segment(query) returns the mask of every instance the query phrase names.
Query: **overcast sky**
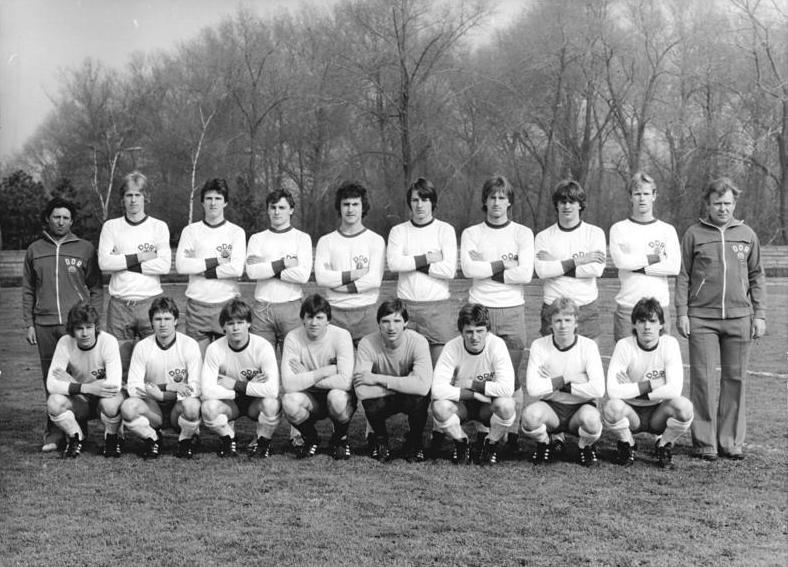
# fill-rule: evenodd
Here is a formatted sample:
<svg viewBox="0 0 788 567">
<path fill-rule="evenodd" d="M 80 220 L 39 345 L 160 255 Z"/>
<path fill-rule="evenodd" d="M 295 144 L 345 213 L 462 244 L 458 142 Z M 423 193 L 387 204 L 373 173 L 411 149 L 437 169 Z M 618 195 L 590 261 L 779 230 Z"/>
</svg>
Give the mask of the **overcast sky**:
<svg viewBox="0 0 788 567">
<path fill-rule="evenodd" d="M 57 94 L 59 70 L 76 67 L 87 57 L 92 57 L 117 68 L 124 66 L 131 52 L 173 48 L 179 42 L 193 37 L 200 29 L 217 23 L 226 16 L 232 15 L 241 2 L 234 0 L 0 0 L 0 159 L 20 149 L 52 107 L 48 97 Z M 255 10 L 264 17 L 281 10 L 296 9 L 303 3 L 332 4 L 337 0 L 246 0 L 243 4 Z M 523 4 L 525 0 L 498 0 L 501 7 L 496 18 L 499 23 Z"/>
</svg>

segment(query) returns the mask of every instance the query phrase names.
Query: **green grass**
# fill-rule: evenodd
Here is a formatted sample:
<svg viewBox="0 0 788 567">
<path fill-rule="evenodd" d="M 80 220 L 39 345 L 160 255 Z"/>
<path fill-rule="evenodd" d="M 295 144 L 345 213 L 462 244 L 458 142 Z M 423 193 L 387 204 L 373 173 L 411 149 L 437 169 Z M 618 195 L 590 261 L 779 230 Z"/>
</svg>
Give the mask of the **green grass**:
<svg viewBox="0 0 788 567">
<path fill-rule="evenodd" d="M 634 468 L 623 469 L 608 462 L 616 444 L 606 435 L 601 442 L 602 466 L 590 471 L 568 461 L 536 469 L 524 461 L 506 461 L 494 468 L 456 467 L 444 460 L 411 465 L 399 460 L 383 465 L 359 455 L 339 464 L 322 454 L 304 463 L 285 452 L 287 429 L 282 423 L 274 440 L 276 454 L 266 461 L 220 460 L 214 453 L 216 437 L 203 430 L 203 444 L 194 461 L 184 462 L 171 456 L 177 439 L 171 432 L 166 435 L 166 453 L 156 462 L 145 462 L 135 454 L 136 441 L 119 461 L 95 456 L 102 426 L 92 422 L 87 453 L 73 461 L 39 453 L 44 399 L 35 349 L 26 345 L 19 325 L 19 289 L 1 289 L 0 338 L 0 557 L 1 565 L 130 565 L 134 564 L 187 565 L 244 564 L 299 565 L 785 565 L 788 561 L 788 528 L 786 522 L 786 345 L 788 341 L 788 287 L 786 280 L 770 280 L 770 334 L 755 347 L 748 384 L 748 442 L 746 461 L 708 463 L 689 457 L 689 437 L 680 440 L 676 452 L 677 471 L 662 471 L 655 466 L 649 436 L 639 437 L 641 450 Z M 612 329 L 610 315 L 616 280 L 601 281 L 604 329 Z M 539 286 L 527 287 L 530 338 L 535 337 Z M 361 411 L 354 417 L 351 432 L 355 452 L 363 451 L 363 419 Z M 238 433 L 242 443 L 253 438 L 254 424 L 239 419 Z M 603 354 L 611 354 L 612 340 L 608 333 L 599 341 Z M 392 429 L 401 436 L 406 426 L 401 416 Z M 182 298 L 182 286 L 171 286 L 169 291 Z M 457 284 L 456 304 L 462 301 L 462 284 Z M 569 439 L 570 457 L 576 454 L 575 440 Z"/>
</svg>

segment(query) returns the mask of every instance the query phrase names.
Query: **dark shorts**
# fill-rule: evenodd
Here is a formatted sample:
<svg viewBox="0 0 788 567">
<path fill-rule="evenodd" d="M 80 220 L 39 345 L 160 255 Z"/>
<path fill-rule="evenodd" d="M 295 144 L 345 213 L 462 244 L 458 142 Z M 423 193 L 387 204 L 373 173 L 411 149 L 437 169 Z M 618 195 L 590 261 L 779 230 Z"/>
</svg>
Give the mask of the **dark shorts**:
<svg viewBox="0 0 788 567">
<path fill-rule="evenodd" d="M 490 424 L 490 419 L 493 414 L 492 408 L 492 404 L 483 402 L 474 399 L 472 400 L 462 400 L 458 402 L 458 413 L 461 423 L 468 421 L 478 421 L 489 428 Z"/>
<path fill-rule="evenodd" d="M 555 412 L 559 420 L 559 424 L 557 428 L 551 431 L 551 433 L 565 432 L 569 432 L 569 424 L 572 418 L 575 414 L 582 406 L 589 405 L 596 408 L 596 404 L 594 401 L 590 401 L 578 404 L 568 404 L 546 400 L 542 400 Z"/>
<path fill-rule="evenodd" d="M 640 420 L 640 426 L 637 430 L 633 430 L 633 433 L 638 433 L 643 432 L 659 434 L 660 433 L 651 429 L 650 424 L 652 418 L 655 412 L 660 406 L 662 404 L 653 404 L 655 405 L 641 406 L 630 405 Z"/>
<path fill-rule="evenodd" d="M 310 414 L 310 419 L 317 421 L 330 417 L 327 399 L 329 390 L 324 390 L 314 389 L 303 392 L 310 400 L 312 407 Z M 349 406 L 354 413 L 357 406 L 357 398 L 354 391 L 349 392 Z"/>
</svg>

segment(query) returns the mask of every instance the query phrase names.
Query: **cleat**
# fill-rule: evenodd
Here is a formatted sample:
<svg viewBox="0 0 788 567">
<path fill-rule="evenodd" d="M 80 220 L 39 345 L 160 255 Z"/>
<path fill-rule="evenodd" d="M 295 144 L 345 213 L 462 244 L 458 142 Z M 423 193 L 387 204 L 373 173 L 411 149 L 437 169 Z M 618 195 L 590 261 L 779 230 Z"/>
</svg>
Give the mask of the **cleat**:
<svg viewBox="0 0 788 567">
<path fill-rule="evenodd" d="M 406 461 L 410 463 L 417 462 L 424 462 L 425 458 L 425 452 L 422 445 L 422 439 L 421 435 L 415 436 L 409 433 L 406 438 L 405 444 L 402 449 L 402 454 Z"/>
<path fill-rule="evenodd" d="M 617 448 L 616 463 L 625 467 L 629 467 L 633 465 L 635 461 L 635 454 L 636 446 L 632 445 L 625 441 L 618 441 Z"/>
<path fill-rule="evenodd" d="M 655 448 L 656 454 L 660 468 L 667 469 L 671 470 L 675 468 L 673 460 L 672 451 L 672 443 L 668 443 L 663 446 L 657 444 Z"/>
<path fill-rule="evenodd" d="M 220 437 L 220 447 L 217 453 L 220 458 L 231 457 L 237 457 L 239 456 L 237 451 L 235 438 L 228 435 Z"/>
<path fill-rule="evenodd" d="M 262 437 L 258 437 L 255 444 L 253 449 L 250 448 L 249 455 L 250 458 L 259 458 L 264 459 L 269 457 L 271 453 L 270 446 L 272 440 Z"/>
<path fill-rule="evenodd" d="M 179 441 L 176 456 L 183 459 L 193 459 L 193 439 L 183 439 Z"/>
<path fill-rule="evenodd" d="M 158 435 L 156 439 L 146 438 L 144 442 L 145 446 L 143 454 L 143 458 L 147 460 L 154 460 L 158 458 L 160 453 L 160 438 Z"/>
<path fill-rule="evenodd" d="M 445 433 L 437 431 L 433 431 L 431 438 L 430 446 L 429 450 L 430 458 L 434 460 L 437 459 L 441 452 L 441 449 L 446 439 Z"/>
<path fill-rule="evenodd" d="M 549 463 L 551 460 L 551 449 L 550 445 L 546 443 L 542 443 L 538 442 L 534 451 L 531 456 L 531 461 L 534 465 L 545 464 Z"/>
<path fill-rule="evenodd" d="M 381 436 L 377 438 L 376 447 L 376 456 L 372 458 L 375 458 L 379 462 L 384 463 L 389 461 L 391 457 L 387 438 Z"/>
<path fill-rule="evenodd" d="M 463 440 L 454 442 L 454 448 L 452 456 L 452 461 L 454 464 L 463 465 L 470 464 L 471 460 L 470 453 L 470 446 L 467 438 Z"/>
<path fill-rule="evenodd" d="M 485 439 L 485 440 L 480 457 L 480 465 L 486 465 L 492 466 L 498 463 L 498 443 L 492 443 L 489 439 Z"/>
<path fill-rule="evenodd" d="M 72 436 L 67 438 L 66 446 L 63 452 L 63 458 L 74 458 L 78 457 L 81 453 L 82 445 L 82 440 L 80 439 L 78 433 Z"/>
<path fill-rule="evenodd" d="M 122 452 L 119 436 L 116 434 L 108 434 L 105 438 L 105 445 L 103 449 L 102 453 L 105 458 L 118 458 L 121 456 Z"/>
<path fill-rule="evenodd" d="M 378 459 L 378 445 L 376 441 L 373 433 L 368 433 L 366 437 L 368 452 L 369 456 L 373 459 Z"/>
<path fill-rule="evenodd" d="M 550 443 L 550 458 L 553 460 L 560 460 L 562 457 L 565 449 L 565 445 L 564 440 L 560 437 L 558 437 L 553 439 Z"/>
<path fill-rule="evenodd" d="M 351 451 L 347 436 L 346 435 L 339 439 L 332 439 L 331 448 L 333 458 L 338 461 L 341 460 L 348 460 L 351 456 Z M 380 454 L 377 459 L 380 460 Z"/>
<path fill-rule="evenodd" d="M 506 442 L 500 451 L 508 458 L 513 459 L 519 459 L 521 454 L 519 444 L 519 435 L 512 433 L 508 433 Z"/>
<path fill-rule="evenodd" d="M 319 446 L 317 442 L 311 443 L 306 441 L 303 445 L 299 446 L 296 450 L 296 459 L 307 459 L 313 457 L 317 454 L 318 448 Z"/>
<path fill-rule="evenodd" d="M 476 464 L 481 464 L 482 453 L 484 445 L 486 441 L 488 433 L 486 432 L 476 432 L 476 440 L 471 446 L 471 461 Z"/>
<path fill-rule="evenodd" d="M 590 445 L 580 449 L 579 462 L 582 466 L 589 468 L 594 467 L 599 465 L 594 445 Z"/>
</svg>

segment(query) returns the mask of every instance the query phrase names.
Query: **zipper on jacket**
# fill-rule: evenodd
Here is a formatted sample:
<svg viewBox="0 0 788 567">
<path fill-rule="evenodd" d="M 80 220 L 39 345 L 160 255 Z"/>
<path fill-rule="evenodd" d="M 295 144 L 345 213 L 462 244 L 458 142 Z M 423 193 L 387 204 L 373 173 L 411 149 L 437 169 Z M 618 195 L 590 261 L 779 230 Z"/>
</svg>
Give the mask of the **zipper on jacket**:
<svg viewBox="0 0 788 567">
<path fill-rule="evenodd" d="M 725 233 L 724 235 L 725 227 L 718 227 L 721 234 L 721 250 L 723 273 L 721 305 L 722 319 L 726 319 L 725 306 L 725 301 L 727 282 L 727 271 L 726 250 Z"/>
<path fill-rule="evenodd" d="M 60 247 L 61 243 L 59 240 L 55 242 L 56 247 L 55 266 L 55 275 L 56 297 L 56 302 L 58 314 L 59 321 L 59 325 L 63 325 L 62 313 L 61 310 L 59 292 L 60 285 L 59 278 Z"/>
</svg>

